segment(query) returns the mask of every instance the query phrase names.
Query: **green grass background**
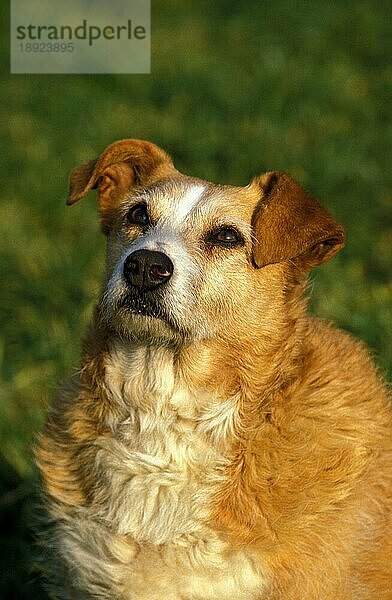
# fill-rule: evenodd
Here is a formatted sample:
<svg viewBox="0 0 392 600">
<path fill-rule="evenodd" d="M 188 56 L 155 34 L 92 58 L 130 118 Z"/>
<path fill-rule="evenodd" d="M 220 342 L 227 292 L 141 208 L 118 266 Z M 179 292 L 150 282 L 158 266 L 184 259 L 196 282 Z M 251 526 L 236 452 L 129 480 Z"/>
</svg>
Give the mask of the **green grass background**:
<svg viewBox="0 0 392 600">
<path fill-rule="evenodd" d="M 8 13 L 2 2 L 0 134 L 2 142 L 2 188 L 0 208 L 1 327 L 0 350 L 2 373 L 0 408 L 0 599 L 46 598 L 38 580 L 29 571 L 33 553 L 30 526 L 36 476 L 32 461 L 32 442 L 43 421 L 46 408 L 59 382 L 78 366 L 80 339 L 91 313 L 101 277 L 104 242 L 98 231 L 94 197 L 69 208 L 64 205 L 68 171 L 75 165 L 94 157 L 116 138 L 135 137 L 153 140 L 171 152 L 180 170 L 218 182 L 246 184 L 251 177 L 266 170 L 286 170 L 294 176 L 344 223 L 349 233 L 346 247 L 335 259 L 312 274 L 312 310 L 361 337 L 370 345 L 384 373 L 392 372 L 391 290 L 392 206 L 390 196 L 390 161 L 388 148 L 391 138 L 390 103 L 391 57 L 386 50 L 391 35 L 389 2 L 378 0 L 293 1 L 235 0 L 152 0 L 152 75 L 8 75 Z"/>
</svg>

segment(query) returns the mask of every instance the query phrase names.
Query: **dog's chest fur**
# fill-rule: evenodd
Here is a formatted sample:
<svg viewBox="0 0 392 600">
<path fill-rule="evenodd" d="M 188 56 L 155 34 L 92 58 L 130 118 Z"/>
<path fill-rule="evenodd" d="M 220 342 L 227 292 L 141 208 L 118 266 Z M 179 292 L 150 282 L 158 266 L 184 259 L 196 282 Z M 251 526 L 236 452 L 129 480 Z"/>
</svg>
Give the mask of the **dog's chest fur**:
<svg viewBox="0 0 392 600">
<path fill-rule="evenodd" d="M 259 567 L 255 569 L 251 555 L 244 552 L 229 552 L 227 543 L 208 524 L 213 492 L 222 482 L 228 446 L 236 416 L 236 399 L 211 398 L 202 393 L 190 390 L 176 375 L 171 351 L 140 346 L 131 350 L 119 344 L 113 347 L 107 360 L 105 382 L 108 393 L 121 408 L 121 416 L 114 416 L 108 424 L 112 433 L 97 440 L 96 471 L 97 485 L 94 500 L 95 516 L 109 523 L 114 535 L 125 536 L 134 550 L 134 559 L 129 566 L 130 593 L 123 598 L 181 598 L 183 593 L 188 598 L 253 598 L 262 583 Z M 136 596 L 137 580 L 147 587 L 148 596 L 143 596 L 143 586 Z M 152 561 L 157 567 L 151 569 Z"/>
<path fill-rule="evenodd" d="M 168 351 L 140 346 L 129 351 L 117 346 L 110 354 L 106 368 L 106 387 L 121 408 L 122 415 L 109 424 L 113 435 L 98 440 L 97 466 L 107 480 L 102 490 L 102 509 L 111 523 L 115 523 L 120 533 L 130 533 L 138 542 L 165 543 L 183 535 L 194 533 L 207 518 L 206 507 L 213 482 L 219 475 L 224 459 L 208 439 L 208 420 L 219 419 L 219 415 L 207 414 L 199 421 L 206 431 L 202 432 L 197 420 L 197 411 L 202 400 L 176 380 L 172 358 Z M 228 416 L 221 414 L 222 421 Z M 216 402 L 215 411 L 219 410 Z"/>
</svg>

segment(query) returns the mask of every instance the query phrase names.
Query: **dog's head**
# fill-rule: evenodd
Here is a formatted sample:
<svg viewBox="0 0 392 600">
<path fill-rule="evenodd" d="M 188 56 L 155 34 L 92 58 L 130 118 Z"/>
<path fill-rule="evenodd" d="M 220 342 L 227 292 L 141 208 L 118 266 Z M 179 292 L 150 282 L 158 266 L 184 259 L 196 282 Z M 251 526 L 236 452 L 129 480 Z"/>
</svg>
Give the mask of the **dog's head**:
<svg viewBox="0 0 392 600">
<path fill-rule="evenodd" d="M 101 318 L 122 335 L 164 342 L 222 337 L 226 339 L 235 338 L 239 331 L 254 335 L 255 330 L 281 319 L 281 312 L 288 289 L 302 278 L 309 268 L 329 260 L 344 244 L 344 229 L 288 175 L 276 171 L 256 178 L 246 187 L 218 185 L 183 175 L 176 170 L 169 156 L 160 148 L 149 142 L 131 139 L 117 142 L 108 147 L 99 158 L 71 171 L 68 204 L 73 204 L 94 188 L 98 188 L 101 226 L 108 239 L 107 266 L 104 290 L 100 305 Z"/>
</svg>

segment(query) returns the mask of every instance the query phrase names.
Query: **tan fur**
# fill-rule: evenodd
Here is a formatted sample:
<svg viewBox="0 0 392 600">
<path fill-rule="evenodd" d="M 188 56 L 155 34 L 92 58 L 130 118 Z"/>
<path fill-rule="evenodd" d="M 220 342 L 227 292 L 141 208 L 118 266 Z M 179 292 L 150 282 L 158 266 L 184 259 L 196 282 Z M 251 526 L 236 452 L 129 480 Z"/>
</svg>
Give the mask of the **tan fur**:
<svg viewBox="0 0 392 600">
<path fill-rule="evenodd" d="M 263 175 L 244 188 L 216 185 L 178 174 L 167 154 L 149 142 L 124 140 L 111 145 L 100 158 L 73 170 L 70 181 L 70 203 L 76 202 L 94 187 L 99 187 L 101 222 L 109 243 L 103 290 L 84 347 L 81 370 L 55 403 L 37 453 L 52 527 L 47 541 L 53 555 L 51 586 L 53 598 L 147 600 L 392 600 L 392 413 L 386 390 L 362 343 L 307 314 L 303 295 L 307 269 L 328 259 L 343 245 L 344 229 L 288 176 L 279 172 Z M 159 299 L 159 314 L 143 314 L 144 303 L 129 309 L 123 274 L 125 257 L 139 248 L 167 253 L 174 265 L 174 273 Z M 234 248 L 211 243 L 211 232 L 224 226 L 237 228 L 244 240 Z M 141 202 L 147 206 L 151 222 L 146 230 L 126 221 L 129 209 Z"/>
</svg>

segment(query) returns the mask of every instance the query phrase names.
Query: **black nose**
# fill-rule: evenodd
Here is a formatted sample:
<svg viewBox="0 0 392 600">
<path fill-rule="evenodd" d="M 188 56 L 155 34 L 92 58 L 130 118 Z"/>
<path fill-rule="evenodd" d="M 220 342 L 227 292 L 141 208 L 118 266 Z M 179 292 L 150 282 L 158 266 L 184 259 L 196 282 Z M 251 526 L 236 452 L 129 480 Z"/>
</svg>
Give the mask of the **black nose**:
<svg viewBox="0 0 392 600">
<path fill-rule="evenodd" d="M 174 267 L 172 262 L 166 254 L 160 252 L 148 250 L 138 250 L 128 255 L 124 263 L 124 277 L 129 284 L 143 290 L 150 290 L 168 281 L 173 273 Z"/>
</svg>

